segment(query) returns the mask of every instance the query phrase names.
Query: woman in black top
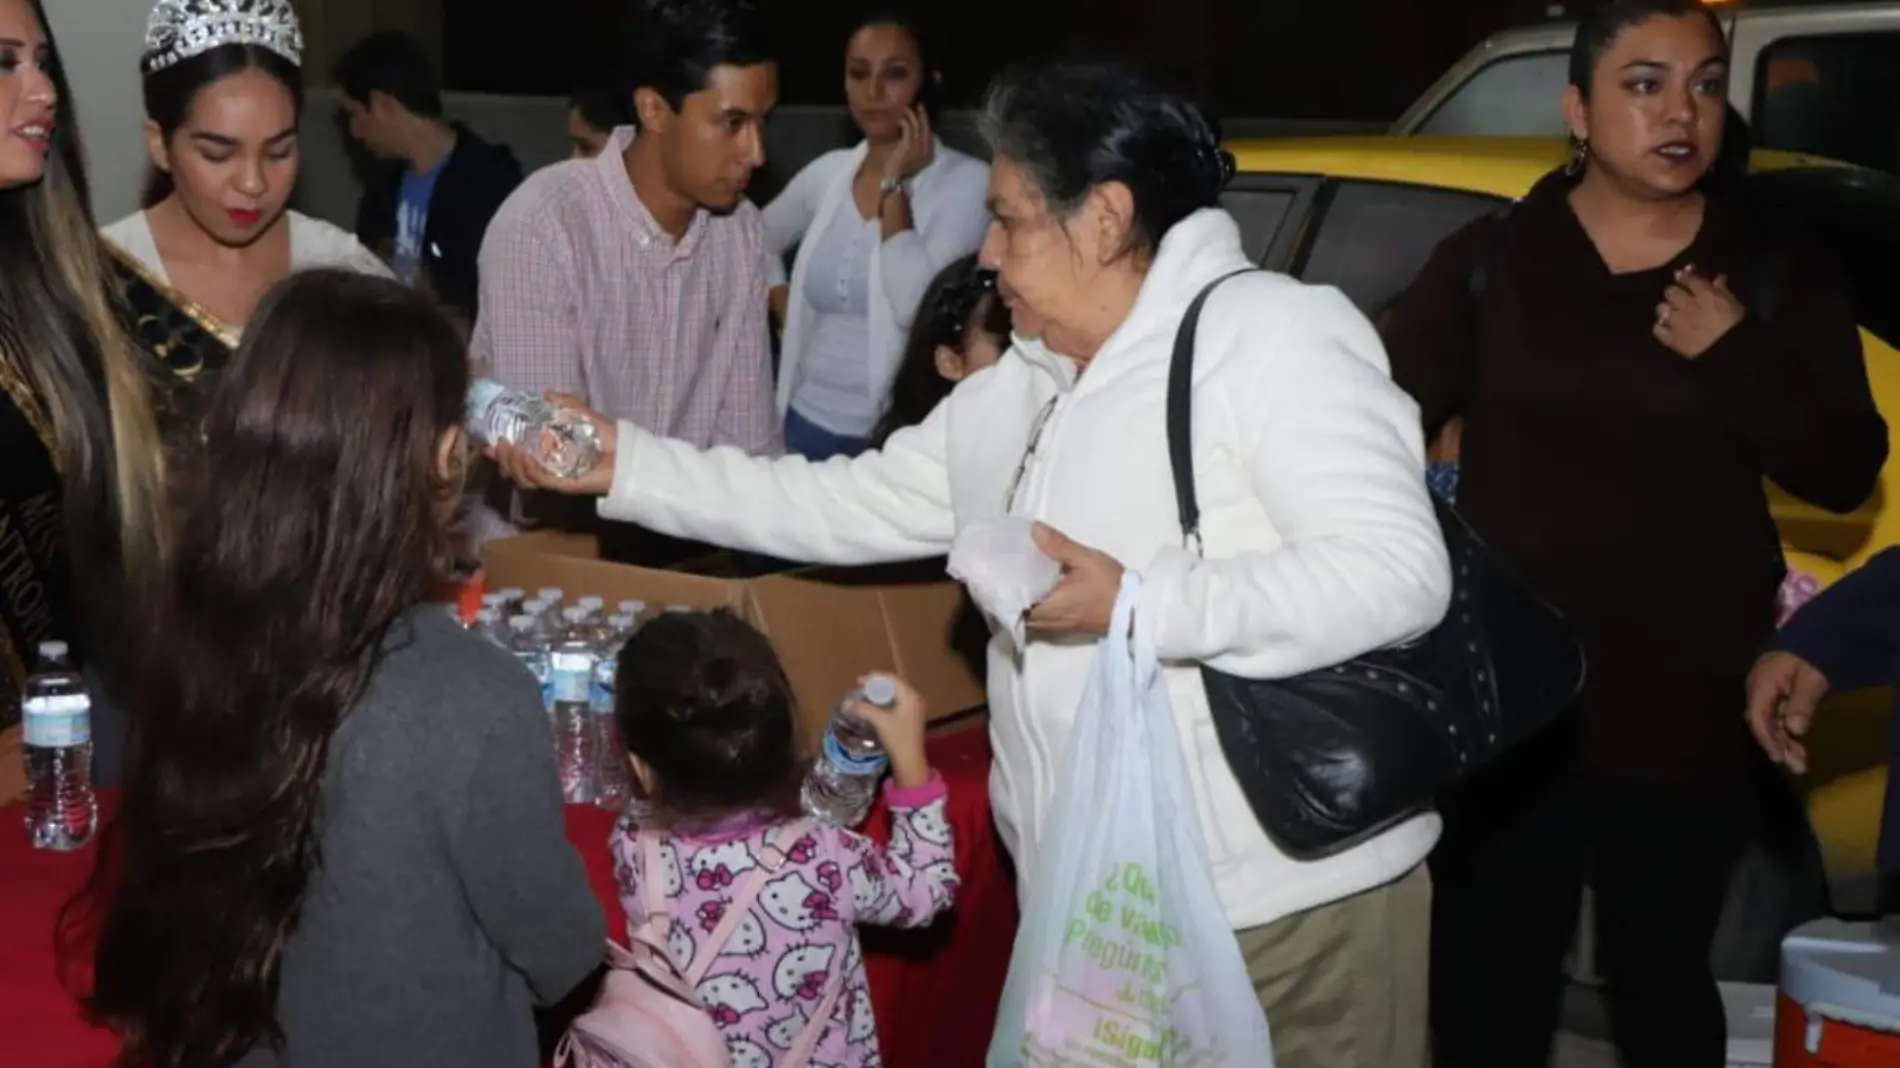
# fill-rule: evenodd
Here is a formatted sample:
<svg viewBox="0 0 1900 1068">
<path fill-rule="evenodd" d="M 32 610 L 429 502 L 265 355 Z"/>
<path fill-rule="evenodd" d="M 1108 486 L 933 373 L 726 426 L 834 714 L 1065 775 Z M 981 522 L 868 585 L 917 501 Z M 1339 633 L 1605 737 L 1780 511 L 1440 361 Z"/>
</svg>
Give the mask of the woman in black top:
<svg viewBox="0 0 1900 1068">
<path fill-rule="evenodd" d="M 1617 1040 L 1632 1068 L 1720 1068 L 1726 1043 L 1723 1011 L 1708 963 L 1710 943 L 1744 833 L 1752 755 L 1741 713 L 1744 675 L 1772 629 L 1783 562 L 1762 479 L 1830 510 L 1852 510 L 1869 494 L 1887 453 L 1887 433 L 1870 396 L 1849 292 L 1823 254 L 1749 210 L 1721 166 L 1728 57 L 1717 21 L 1694 0 L 1613 0 L 1586 17 L 1578 32 L 1565 108 L 1575 154 L 1519 203 L 1448 238 L 1384 322 L 1395 378 L 1419 400 L 1428 433 L 1462 419 L 1460 504 L 1481 534 L 1576 623 L 1590 662 L 1579 715 L 1501 762 L 1446 805 L 1447 835 L 1435 857 L 1434 1028 L 1441 1066 L 1545 1064 L 1584 881 L 1593 886 Z"/>
<path fill-rule="evenodd" d="M 125 644 L 109 626 L 134 617 L 138 582 L 154 573 L 162 545 L 161 458 L 147 395 L 144 358 L 124 328 L 110 296 L 114 285 L 91 219 L 74 110 L 40 0 L 0 0 L 0 220 L 0 420 L 0 662 L 0 731 L 17 722 L 18 689 L 36 661 L 38 643 L 54 639 L 78 642 L 90 661 Z"/>
</svg>

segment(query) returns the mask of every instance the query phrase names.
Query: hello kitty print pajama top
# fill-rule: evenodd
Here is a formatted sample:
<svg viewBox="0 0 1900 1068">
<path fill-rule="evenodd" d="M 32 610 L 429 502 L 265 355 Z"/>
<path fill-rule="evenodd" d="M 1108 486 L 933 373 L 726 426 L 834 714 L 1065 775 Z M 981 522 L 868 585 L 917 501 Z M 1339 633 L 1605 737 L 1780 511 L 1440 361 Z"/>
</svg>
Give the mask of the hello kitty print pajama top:
<svg viewBox="0 0 1900 1068">
<path fill-rule="evenodd" d="M 888 848 L 856 832 L 817 823 L 789 847 L 786 861 L 769 881 L 697 988 L 702 1002 L 719 1022 L 729 1044 L 733 1068 L 773 1068 L 802 1031 L 838 967 L 846 974 L 834 1013 L 811 1057 L 810 1068 L 876 1068 L 881 1064 L 867 981 L 855 925 L 920 927 L 950 907 L 958 883 L 943 781 L 934 774 L 931 783 L 909 790 L 883 788 L 894 819 Z M 668 833 L 661 847 L 661 864 L 670 911 L 669 952 L 682 970 L 721 920 L 744 874 L 754 869 L 774 825 L 747 814 L 699 834 Z M 631 927 L 645 923 L 640 831 L 631 812 L 617 824 L 611 842 L 621 900 Z"/>
</svg>

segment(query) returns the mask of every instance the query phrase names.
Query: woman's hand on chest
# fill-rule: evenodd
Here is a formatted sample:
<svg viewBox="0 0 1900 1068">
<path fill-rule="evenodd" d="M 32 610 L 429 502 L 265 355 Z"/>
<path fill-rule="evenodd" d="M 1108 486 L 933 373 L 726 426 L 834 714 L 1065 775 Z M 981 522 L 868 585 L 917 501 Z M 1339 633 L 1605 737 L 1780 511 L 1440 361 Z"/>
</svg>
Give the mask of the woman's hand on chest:
<svg viewBox="0 0 1900 1068">
<path fill-rule="evenodd" d="M 1687 265 L 1676 272 L 1673 282 L 1667 287 L 1656 310 L 1655 337 L 1668 348 L 1689 359 L 1699 358 L 1743 320 L 1746 308 L 1729 287 L 1726 276 L 1706 279 L 1692 265 Z"/>
</svg>

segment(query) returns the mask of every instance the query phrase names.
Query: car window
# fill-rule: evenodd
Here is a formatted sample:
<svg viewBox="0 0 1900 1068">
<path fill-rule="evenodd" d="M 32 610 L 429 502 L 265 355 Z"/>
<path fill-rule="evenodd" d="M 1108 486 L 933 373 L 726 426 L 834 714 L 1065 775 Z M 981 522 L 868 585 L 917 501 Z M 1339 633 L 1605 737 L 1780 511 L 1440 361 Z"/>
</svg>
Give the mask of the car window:
<svg viewBox="0 0 1900 1068">
<path fill-rule="evenodd" d="M 1886 32 L 1797 37 L 1778 40 L 1763 50 L 1758 64 L 1753 119 L 1756 144 L 1766 147 L 1815 154 L 1892 172 L 1900 171 L 1900 33 Z"/>
<path fill-rule="evenodd" d="M 1562 51 L 1521 54 L 1502 58 L 1479 69 L 1447 97 L 1420 126 L 1417 132 L 1425 134 L 1562 137 L 1568 132 L 1561 113 L 1561 97 L 1568 80 L 1568 55 Z"/>
<path fill-rule="evenodd" d="M 1893 249 L 1900 246 L 1900 177 L 1855 168 L 1807 167 L 1763 172 L 1751 176 L 1751 193 L 1760 209 L 1805 228 L 1827 249 L 1844 275 L 1853 294 L 1861 325 L 1890 346 L 1900 346 L 1900 305 L 1892 279 Z"/>
<path fill-rule="evenodd" d="M 1307 282 L 1337 286 L 1368 316 L 1376 315 L 1411 282 L 1440 241 L 1473 219 L 1500 208 L 1506 201 L 1493 196 L 1419 186 L 1374 182 L 1350 181 L 1337 185 L 1304 257 L 1294 272 Z"/>
<path fill-rule="evenodd" d="M 1240 230 L 1244 249 L 1251 263 L 1261 264 L 1292 208 L 1298 192 L 1290 188 L 1276 188 L 1231 188 L 1222 195 L 1221 205 L 1235 220 Z"/>
</svg>

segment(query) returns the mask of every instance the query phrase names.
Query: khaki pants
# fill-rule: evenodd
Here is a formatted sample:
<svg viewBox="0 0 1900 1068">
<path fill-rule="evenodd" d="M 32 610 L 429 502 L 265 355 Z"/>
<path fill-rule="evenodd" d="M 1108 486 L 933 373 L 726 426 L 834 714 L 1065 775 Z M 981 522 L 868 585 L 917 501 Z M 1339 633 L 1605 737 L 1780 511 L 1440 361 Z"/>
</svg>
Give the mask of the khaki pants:
<svg viewBox="0 0 1900 1068">
<path fill-rule="evenodd" d="M 1248 971 L 1269 1020 L 1277 1068 L 1425 1068 L 1428 1064 L 1428 981 L 1432 883 L 1423 863 L 1396 882 L 1256 928 L 1236 933 Z"/>
</svg>

